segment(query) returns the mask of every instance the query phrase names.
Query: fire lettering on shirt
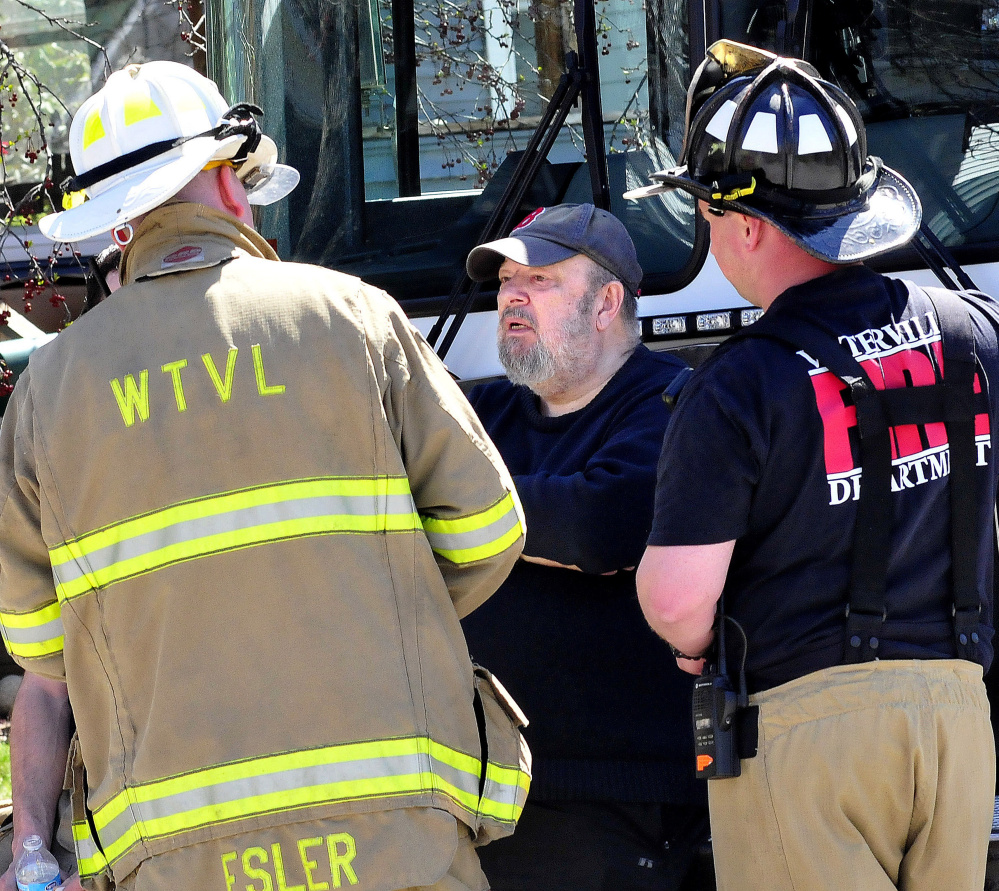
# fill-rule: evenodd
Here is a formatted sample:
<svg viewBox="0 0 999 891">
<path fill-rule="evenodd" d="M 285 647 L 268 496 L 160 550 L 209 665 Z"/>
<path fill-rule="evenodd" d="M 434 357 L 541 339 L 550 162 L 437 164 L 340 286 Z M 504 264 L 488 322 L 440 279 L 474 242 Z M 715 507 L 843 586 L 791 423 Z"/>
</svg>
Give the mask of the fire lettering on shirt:
<svg viewBox="0 0 999 891">
<path fill-rule="evenodd" d="M 943 369 L 941 337 L 937 321 L 931 312 L 923 316 L 839 338 L 864 369 L 877 389 L 928 386 L 938 382 L 937 369 Z M 862 473 L 859 464 L 859 433 L 855 406 L 847 402 L 848 386 L 804 351 L 797 352 L 812 366 L 809 372 L 823 426 L 825 465 L 832 506 L 859 499 Z M 891 492 L 899 492 L 944 478 L 950 473 L 950 456 L 946 428 L 942 422 L 919 425 L 904 425 L 891 428 L 892 471 Z M 991 443 L 989 419 L 986 412 L 975 417 L 977 466 L 986 466 Z M 981 381 L 976 372 L 973 392 L 981 393 Z"/>
<path fill-rule="evenodd" d="M 147 421 L 150 415 L 150 398 L 149 369 L 142 369 L 138 375 L 138 383 L 134 374 L 125 374 L 122 379 L 111 379 L 110 386 L 126 428 L 134 426 L 137 419 L 141 422 Z M 226 359 L 224 376 L 220 373 L 211 353 L 205 353 L 200 357 L 213 387 L 222 404 L 226 404 L 232 397 L 239 348 L 230 347 Z M 179 413 L 186 412 L 188 407 L 185 386 L 185 371 L 190 363 L 184 358 L 162 364 L 160 371 L 169 376 L 176 408 Z M 279 395 L 285 392 L 286 387 L 282 384 L 270 384 L 267 379 L 261 345 L 255 344 L 250 348 L 257 393 L 261 396 Z"/>
</svg>

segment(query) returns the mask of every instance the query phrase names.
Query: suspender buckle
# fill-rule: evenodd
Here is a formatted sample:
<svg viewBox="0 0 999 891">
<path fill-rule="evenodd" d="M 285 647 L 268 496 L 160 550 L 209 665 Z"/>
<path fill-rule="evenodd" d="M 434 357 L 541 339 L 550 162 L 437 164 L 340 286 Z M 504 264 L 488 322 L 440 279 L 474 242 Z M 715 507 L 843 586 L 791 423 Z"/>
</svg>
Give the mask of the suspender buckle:
<svg viewBox="0 0 999 891">
<path fill-rule="evenodd" d="M 956 646 L 958 657 L 966 660 L 977 661 L 977 646 L 980 641 L 979 631 L 981 610 L 981 605 L 966 608 L 952 608 Z"/>
<path fill-rule="evenodd" d="M 851 610 L 849 604 L 846 608 L 846 636 L 844 656 L 844 662 L 850 664 L 871 661 L 877 659 L 882 627 L 887 617 L 886 609 L 879 613 L 867 613 L 856 609 Z"/>
</svg>

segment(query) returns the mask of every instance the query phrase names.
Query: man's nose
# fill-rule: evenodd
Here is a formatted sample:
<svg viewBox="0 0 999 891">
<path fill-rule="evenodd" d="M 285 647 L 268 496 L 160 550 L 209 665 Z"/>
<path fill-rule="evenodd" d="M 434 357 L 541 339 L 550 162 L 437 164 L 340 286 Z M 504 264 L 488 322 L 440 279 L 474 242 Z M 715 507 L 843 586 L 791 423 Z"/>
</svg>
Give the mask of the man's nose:
<svg viewBox="0 0 999 891">
<path fill-rule="evenodd" d="M 499 306 L 501 310 L 507 306 L 512 305 L 520 305 L 528 302 L 529 296 L 525 286 L 526 282 L 521 276 L 513 276 L 502 283 L 498 293 L 498 298 Z"/>
</svg>

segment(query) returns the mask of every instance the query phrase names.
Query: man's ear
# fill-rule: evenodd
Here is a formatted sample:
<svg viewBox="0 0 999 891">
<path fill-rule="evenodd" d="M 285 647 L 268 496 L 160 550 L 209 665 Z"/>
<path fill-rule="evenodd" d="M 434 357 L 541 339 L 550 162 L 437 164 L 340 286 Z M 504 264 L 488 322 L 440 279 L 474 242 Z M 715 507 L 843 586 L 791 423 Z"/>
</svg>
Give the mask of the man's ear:
<svg viewBox="0 0 999 891">
<path fill-rule="evenodd" d="M 743 245 L 746 250 L 752 251 L 758 248 L 763 237 L 766 225 L 760 218 L 744 214 L 739 214 L 739 218 L 740 228 L 739 233 L 741 237 Z"/>
<path fill-rule="evenodd" d="M 597 331 L 602 331 L 607 329 L 618 315 L 624 302 L 625 292 L 623 284 L 615 279 L 603 286 L 596 302 L 597 313 L 596 318 Z"/>
<path fill-rule="evenodd" d="M 238 178 L 234 169 L 227 164 L 222 164 L 215 171 L 219 196 L 225 209 L 241 222 L 252 225 L 252 212 L 246 197 L 245 189 Z"/>
</svg>

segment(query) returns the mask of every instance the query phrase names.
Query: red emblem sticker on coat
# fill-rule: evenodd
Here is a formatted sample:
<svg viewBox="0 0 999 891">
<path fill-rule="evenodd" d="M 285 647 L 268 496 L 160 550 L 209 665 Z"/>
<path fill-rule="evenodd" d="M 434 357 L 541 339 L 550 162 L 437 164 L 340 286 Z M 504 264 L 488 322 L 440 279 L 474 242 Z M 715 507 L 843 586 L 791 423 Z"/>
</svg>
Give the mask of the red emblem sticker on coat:
<svg viewBox="0 0 999 891">
<path fill-rule="evenodd" d="M 204 255 L 203 248 L 198 246 L 186 246 L 176 250 L 162 259 L 162 267 L 188 262 L 194 260 L 204 259 Z"/>
</svg>

